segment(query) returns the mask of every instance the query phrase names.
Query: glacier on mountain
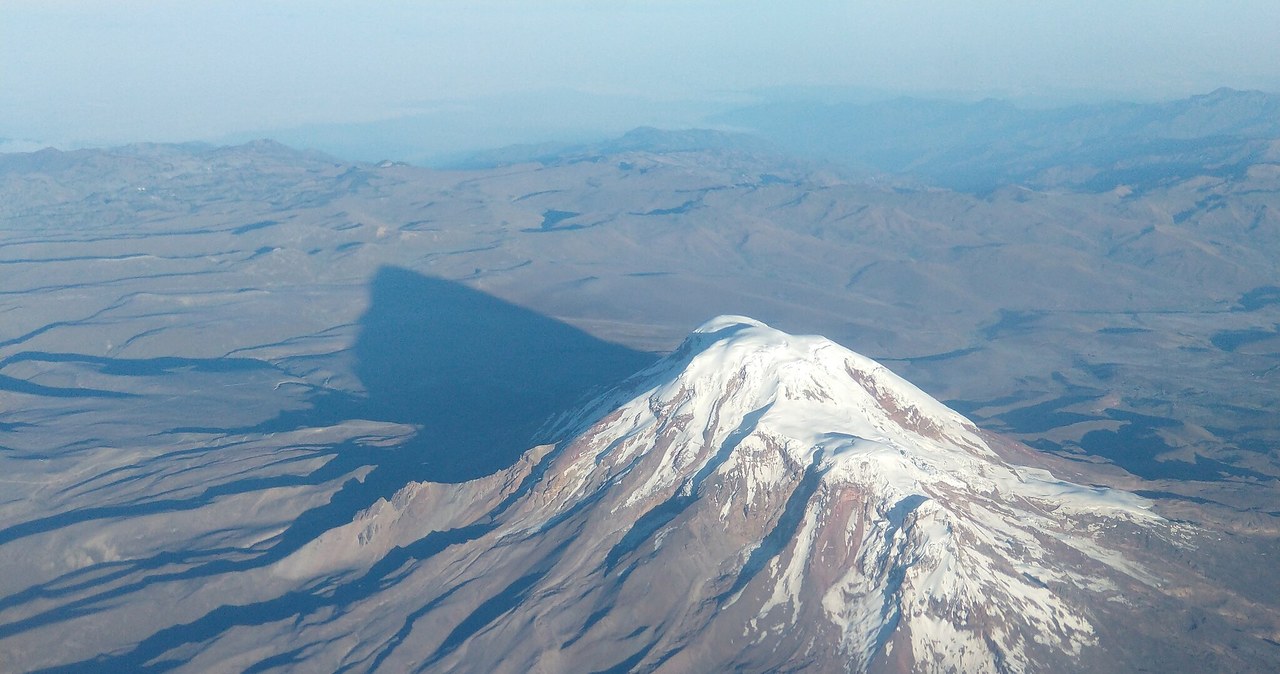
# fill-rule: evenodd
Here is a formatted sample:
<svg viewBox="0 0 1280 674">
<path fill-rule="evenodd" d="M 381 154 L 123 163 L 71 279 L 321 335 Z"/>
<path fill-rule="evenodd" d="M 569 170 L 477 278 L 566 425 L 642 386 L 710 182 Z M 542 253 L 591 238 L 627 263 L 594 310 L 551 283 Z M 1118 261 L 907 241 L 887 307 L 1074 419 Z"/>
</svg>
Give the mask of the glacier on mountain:
<svg viewBox="0 0 1280 674">
<path fill-rule="evenodd" d="M 557 423 L 550 433 L 560 441 L 538 448 L 506 472 L 461 485 L 416 484 L 281 563 L 277 572 L 294 577 L 328 577 L 376 560 L 389 549 L 434 535 L 468 534 L 421 563 L 407 581 L 428 610 L 391 657 L 425 661 L 428 669 L 479 671 L 546 671 L 623 666 L 644 671 L 835 669 L 851 671 L 1040 671 L 1049 663 L 1076 662 L 1099 642 L 1091 605 L 1125 601 L 1123 587 L 1159 584 L 1158 576 L 1107 544 L 1130 531 L 1173 537 L 1173 528 L 1133 494 L 1064 482 L 1047 471 L 1008 464 L 980 429 L 884 367 L 821 337 L 792 336 L 747 318 L 724 315 L 699 327 L 676 351 Z"/>
</svg>

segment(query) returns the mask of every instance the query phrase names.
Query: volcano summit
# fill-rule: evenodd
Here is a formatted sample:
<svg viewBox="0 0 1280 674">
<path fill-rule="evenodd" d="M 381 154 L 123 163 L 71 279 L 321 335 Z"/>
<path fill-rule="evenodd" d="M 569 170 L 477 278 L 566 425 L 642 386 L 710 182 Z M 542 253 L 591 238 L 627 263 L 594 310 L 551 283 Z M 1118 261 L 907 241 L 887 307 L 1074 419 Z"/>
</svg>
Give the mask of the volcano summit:
<svg viewBox="0 0 1280 674">
<path fill-rule="evenodd" d="M 1183 527 L 1154 514 L 1146 500 L 1125 492 L 1064 482 L 1043 469 L 1015 466 L 1005 458 L 1035 454 L 988 434 L 878 364 L 821 337 L 787 335 L 749 318 L 720 316 L 697 329 L 675 352 L 556 424 L 557 443 L 536 447 L 507 471 L 462 484 L 414 483 L 276 565 L 272 573 L 298 581 L 354 577 L 410 548 L 430 548 L 379 605 L 306 628 L 324 666 L 439 671 L 997 671 L 1130 670 L 1136 665 L 1124 625 L 1163 585 L 1157 550 L 1178 548 Z M 337 635 L 386 631 L 395 639 L 347 642 Z"/>
</svg>

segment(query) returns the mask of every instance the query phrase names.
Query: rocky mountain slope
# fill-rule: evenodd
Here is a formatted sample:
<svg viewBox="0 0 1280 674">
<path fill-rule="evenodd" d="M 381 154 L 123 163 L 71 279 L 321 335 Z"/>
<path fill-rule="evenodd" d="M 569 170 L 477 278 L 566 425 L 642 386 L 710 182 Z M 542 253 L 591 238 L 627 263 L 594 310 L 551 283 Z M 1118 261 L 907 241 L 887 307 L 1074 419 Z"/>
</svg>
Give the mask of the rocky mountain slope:
<svg viewBox="0 0 1280 674">
<path fill-rule="evenodd" d="M 992 445 L 999 442 L 882 366 L 822 338 L 789 336 L 750 319 L 723 316 L 700 327 L 674 353 L 560 422 L 562 441 L 536 449 L 505 473 L 466 484 L 413 484 L 275 565 L 274 574 L 301 580 L 333 579 L 365 572 L 395 551 L 433 541 L 433 554 L 401 569 L 396 590 L 366 600 L 376 606 L 316 623 L 296 624 L 291 641 L 310 643 L 305 667 L 478 672 L 631 671 L 1132 671 L 1138 664 L 1188 672 L 1209 662 L 1234 669 L 1264 669 L 1259 640 L 1220 659 L 1180 661 L 1182 634 L 1161 633 L 1138 644 L 1117 628 L 1117 616 L 1142 617 L 1182 571 L 1151 553 L 1190 547 L 1197 533 L 1152 512 L 1150 502 L 1121 491 L 1066 482 L 1041 469 L 1011 464 Z M 399 626 L 390 640 L 364 638 Z"/>
</svg>

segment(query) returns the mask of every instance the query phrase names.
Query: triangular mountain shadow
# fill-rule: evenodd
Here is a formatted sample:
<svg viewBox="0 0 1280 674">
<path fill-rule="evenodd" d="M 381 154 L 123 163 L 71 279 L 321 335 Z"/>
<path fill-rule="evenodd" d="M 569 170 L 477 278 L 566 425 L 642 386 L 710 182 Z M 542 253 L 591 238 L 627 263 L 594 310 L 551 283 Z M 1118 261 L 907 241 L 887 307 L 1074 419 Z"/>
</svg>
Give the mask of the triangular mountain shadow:
<svg viewBox="0 0 1280 674">
<path fill-rule="evenodd" d="M 366 388 L 366 396 L 328 390 L 311 396 L 307 409 L 286 412 L 251 428 L 173 428 L 170 432 L 261 433 L 330 425 L 357 418 L 412 424 L 421 429 L 410 441 L 390 449 L 345 442 L 315 451 L 333 458 L 308 474 L 249 476 L 214 485 L 193 496 L 80 509 L 0 529 L 0 544 L 85 521 L 194 510 L 228 494 L 325 483 L 372 465 L 362 479 L 348 479 L 328 502 L 301 513 L 265 550 L 235 561 L 215 557 L 165 577 L 171 580 L 217 577 L 269 565 L 287 556 L 330 529 L 347 523 L 379 498 L 388 498 L 411 481 L 462 481 L 491 474 L 511 465 L 540 439 L 535 434 L 548 420 L 574 408 L 593 392 L 609 388 L 655 361 L 657 357 L 599 340 L 576 328 L 461 285 L 396 268 L 382 268 L 371 282 L 371 305 L 359 322 L 360 333 L 354 346 L 355 371 Z M 68 671 L 129 671 L 172 668 L 174 660 L 155 665 L 155 659 L 178 645 L 203 643 L 236 626 L 249 626 L 359 600 L 385 587 L 386 577 L 407 559 L 423 559 L 474 532 L 469 529 L 431 536 L 395 551 L 361 577 L 325 595 L 298 590 L 243 606 L 222 606 L 192 622 L 161 629 L 129 651 L 91 659 L 62 668 Z M 108 568 L 120 578 L 132 571 L 145 573 L 142 580 L 121 586 L 111 585 L 80 600 L 78 608 L 56 607 L 0 626 L 0 638 L 91 611 L 162 579 L 145 571 L 171 567 L 174 553 L 163 552 L 148 558 L 94 565 L 73 572 L 51 585 L 0 599 L 0 609 L 25 604 L 57 585 Z M 164 376 L 175 368 L 217 371 L 278 367 L 249 359 L 190 359 L 114 360 L 74 354 L 29 353 L 28 359 L 85 361 L 124 376 Z"/>
<path fill-rule="evenodd" d="M 655 361 L 656 356 L 603 341 L 569 325 L 452 281 L 428 277 L 403 268 L 383 267 L 371 281 L 371 305 L 359 322 L 360 332 L 354 347 L 355 372 L 366 389 L 367 397 L 328 394 L 314 400 L 309 411 L 284 415 L 259 430 L 274 430 L 362 417 L 420 426 L 420 431 L 409 443 L 394 450 L 404 480 L 456 482 L 491 474 L 513 464 L 525 450 L 546 439 L 536 437 L 536 431 L 555 415 L 571 410 L 590 393 L 610 387 Z"/>
</svg>

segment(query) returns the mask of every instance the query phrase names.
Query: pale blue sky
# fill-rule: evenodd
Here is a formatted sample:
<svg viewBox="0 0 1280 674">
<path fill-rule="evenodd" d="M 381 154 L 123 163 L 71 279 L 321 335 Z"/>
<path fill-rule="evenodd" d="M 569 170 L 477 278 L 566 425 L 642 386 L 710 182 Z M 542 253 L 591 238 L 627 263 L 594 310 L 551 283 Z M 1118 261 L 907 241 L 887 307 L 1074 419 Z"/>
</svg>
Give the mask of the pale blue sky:
<svg viewBox="0 0 1280 674">
<path fill-rule="evenodd" d="M 302 124 L 373 120 L 494 95 L 559 90 L 667 101 L 742 100 L 743 92 L 770 86 L 844 86 L 936 95 L 1067 99 L 1096 97 L 1173 98 L 1226 86 L 1280 91 L 1280 3 L 1273 0 L 1205 1 L 1031 1 L 767 2 L 755 0 L 529 0 L 445 0 L 402 2 L 143 0 L 0 0 L 0 138 L 101 142 L 202 139 Z"/>
</svg>

